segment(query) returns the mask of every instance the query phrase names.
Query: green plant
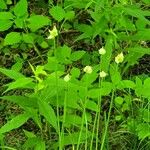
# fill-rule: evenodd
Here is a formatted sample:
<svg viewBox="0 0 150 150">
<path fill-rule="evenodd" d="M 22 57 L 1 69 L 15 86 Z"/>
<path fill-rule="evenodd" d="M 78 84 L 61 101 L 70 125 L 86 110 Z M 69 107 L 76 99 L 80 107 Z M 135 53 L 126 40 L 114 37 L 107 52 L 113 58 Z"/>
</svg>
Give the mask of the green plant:
<svg viewBox="0 0 150 150">
<path fill-rule="evenodd" d="M 150 23 L 147 17 L 150 13 L 147 9 L 147 1 L 138 2 L 125 0 L 110 1 L 100 0 L 89 0 L 79 1 L 67 0 L 58 2 L 49 1 L 47 16 L 41 15 L 37 15 L 28 11 L 28 5 L 30 8 L 30 2 L 26 0 L 21 0 L 11 7 L 4 0 L 0 2 L 0 30 L 4 36 L 0 45 L 3 53 L 11 54 L 16 60 L 15 64 L 10 68 L 0 67 L 0 73 L 10 78 L 9 82 L 3 84 L 4 87 L 0 99 L 7 103 L 14 103 L 21 108 L 21 112 L 6 122 L 0 129 L 0 134 L 1 148 L 14 149 L 8 146 L 5 140 L 6 134 L 13 130 L 20 128 L 30 120 L 37 126 L 38 132 L 23 130 L 26 140 L 21 148 L 26 149 L 44 150 L 47 149 L 67 149 L 67 148 L 79 150 L 84 149 L 96 150 L 113 149 L 117 142 L 115 141 L 120 141 L 117 146 L 118 149 L 136 149 L 143 148 L 148 149 L 150 136 L 149 102 L 150 96 L 149 92 L 150 88 L 150 77 L 143 78 L 137 75 L 133 76 L 129 74 L 129 69 L 140 61 L 138 59 L 150 53 L 147 42 L 150 39 L 148 27 Z M 28 52 L 33 49 L 37 54 L 34 56 L 41 59 L 37 62 L 28 58 Z M 21 50 L 22 59 L 15 55 L 14 48 L 18 52 Z M 124 139 L 131 138 L 135 145 Z M 85 44 L 88 47 L 77 48 L 81 44 Z M 87 50 L 91 45 L 95 48 L 89 52 Z M 25 68 L 29 71 L 30 75 L 24 72 Z M 71 40 L 68 42 L 64 41 L 67 39 Z M 145 9 L 141 8 L 144 4 Z M 45 49 L 47 54 L 43 53 Z M 121 142 L 119 136 L 123 139 Z M 69 37 L 65 38 L 65 34 Z"/>
</svg>

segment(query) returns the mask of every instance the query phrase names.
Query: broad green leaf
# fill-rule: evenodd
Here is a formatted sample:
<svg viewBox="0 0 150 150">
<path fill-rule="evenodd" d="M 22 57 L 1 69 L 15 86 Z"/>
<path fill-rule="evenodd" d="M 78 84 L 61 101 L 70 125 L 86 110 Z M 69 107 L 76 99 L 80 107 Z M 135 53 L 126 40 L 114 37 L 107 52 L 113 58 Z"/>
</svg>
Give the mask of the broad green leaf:
<svg viewBox="0 0 150 150">
<path fill-rule="evenodd" d="M 65 64 L 70 64 L 71 63 L 70 58 L 71 52 L 71 48 L 65 45 L 62 47 L 58 47 L 56 50 L 56 56 L 58 61 L 62 64 L 64 63 Z"/>
<path fill-rule="evenodd" d="M 6 123 L 5 125 L 0 128 L 0 134 L 8 132 L 14 129 L 18 128 L 24 124 L 26 121 L 27 123 L 27 121 L 31 116 L 29 114 L 25 113 L 23 114 L 21 114 L 15 117 L 11 120 Z"/>
<path fill-rule="evenodd" d="M 7 6 L 4 0 L 0 0 L 0 8 L 3 9 L 7 9 Z"/>
<path fill-rule="evenodd" d="M 13 79 L 17 80 L 17 79 L 25 77 L 24 75 L 14 70 L 7 69 L 3 68 L 0 68 L 0 72 L 4 74 L 10 78 Z"/>
<path fill-rule="evenodd" d="M 78 24 L 76 28 L 78 29 L 76 30 L 78 30 L 83 33 L 79 36 L 77 38 L 75 41 L 78 41 L 84 39 L 93 37 L 92 36 L 94 31 L 92 30 L 94 30 L 92 26 L 91 25 L 79 24 Z"/>
<path fill-rule="evenodd" d="M 7 45 L 13 45 L 17 43 L 20 43 L 22 39 L 22 37 L 20 33 L 18 32 L 11 32 L 7 34 L 4 40 L 4 44 Z"/>
<path fill-rule="evenodd" d="M 99 110 L 98 106 L 95 102 L 91 100 L 87 100 L 86 105 L 85 107 L 90 110 L 95 111 L 93 112 L 98 112 Z"/>
<path fill-rule="evenodd" d="M 116 97 L 115 100 L 114 100 L 116 105 L 122 105 L 124 100 L 123 99 L 122 97 Z"/>
<path fill-rule="evenodd" d="M 147 23 L 148 24 L 150 24 L 150 21 L 144 17 L 144 11 L 140 10 L 139 8 L 135 8 L 131 6 L 132 7 L 123 7 L 123 10 L 128 14 L 135 17 L 140 19 Z"/>
<path fill-rule="evenodd" d="M 144 80 L 143 88 L 142 91 L 142 95 L 147 98 L 150 98 L 150 78 L 148 78 Z"/>
<path fill-rule="evenodd" d="M 14 22 L 17 28 L 22 28 L 20 29 L 25 28 L 25 21 L 27 18 L 27 16 L 22 16 L 24 17 L 15 18 Z"/>
<path fill-rule="evenodd" d="M 145 40 L 150 40 L 150 29 L 144 29 L 140 31 L 139 31 L 135 34 L 131 36 L 130 35 L 130 39 L 135 41 L 135 40 L 139 41 L 138 40 L 144 41 L 143 40 L 147 41 Z"/>
<path fill-rule="evenodd" d="M 85 51 L 76 51 L 71 54 L 71 59 L 72 61 L 76 61 L 82 58 L 85 53 Z"/>
<path fill-rule="evenodd" d="M 130 47 L 125 50 L 129 51 L 129 56 L 131 51 L 132 52 L 142 54 L 150 54 L 150 48 L 138 47 Z"/>
<path fill-rule="evenodd" d="M 129 88 L 134 89 L 136 85 L 135 84 L 133 81 L 129 80 L 122 80 L 118 86 L 117 87 L 121 89 L 122 88 Z"/>
<path fill-rule="evenodd" d="M 26 137 L 31 138 L 35 138 L 37 136 L 35 134 L 26 130 L 23 130 L 25 134 Z"/>
<path fill-rule="evenodd" d="M 150 137 L 150 125 L 147 123 L 142 123 L 138 125 L 136 129 L 137 130 L 139 139 L 143 140 L 148 137 L 149 139 Z"/>
<path fill-rule="evenodd" d="M 68 11 L 67 13 L 66 11 L 65 18 L 66 20 L 70 20 L 74 18 L 75 16 L 75 12 L 73 11 Z"/>
<path fill-rule="evenodd" d="M 53 15 L 52 16 L 55 20 L 60 21 L 64 19 L 65 17 L 65 12 L 63 8 L 59 6 L 55 6 L 51 8 L 49 12 L 51 14 L 49 15 Z"/>
<path fill-rule="evenodd" d="M 77 132 L 71 133 L 68 135 L 64 136 L 64 140 L 62 142 L 63 146 L 72 145 L 74 145 L 78 143 L 78 142 L 82 143 L 86 141 L 85 140 L 91 136 L 91 134 L 88 130 L 87 134 L 84 130 L 81 134 L 80 140 L 79 142 L 79 138 L 80 132 Z M 59 145 L 58 141 L 57 143 L 55 143 L 52 147 L 53 149 L 57 149 L 57 148 Z"/>
<path fill-rule="evenodd" d="M 148 0 L 142 0 L 145 4 L 149 4 L 150 6 L 150 1 Z"/>
<path fill-rule="evenodd" d="M 94 88 L 89 90 L 88 93 L 88 97 L 91 98 L 99 98 L 101 96 L 105 96 L 109 95 L 113 87 L 111 86 L 113 85 L 108 82 L 105 82 L 103 83 L 101 88 Z"/>
<path fill-rule="evenodd" d="M 38 142 L 35 147 L 35 150 L 46 150 L 45 141 L 42 141 L 42 140 Z"/>
<path fill-rule="evenodd" d="M 75 67 L 74 66 L 71 70 L 71 72 L 70 72 L 72 77 L 78 78 L 80 75 L 80 69 Z"/>
<path fill-rule="evenodd" d="M 26 15 L 28 12 L 27 7 L 28 9 L 28 5 L 27 0 L 20 0 L 15 6 L 14 10 L 14 14 L 19 17 Z"/>
<path fill-rule="evenodd" d="M 119 71 L 118 72 L 118 68 L 116 64 L 112 65 L 110 67 L 110 73 L 111 79 L 114 85 L 116 85 L 120 84 L 121 79 L 121 75 Z"/>
<path fill-rule="evenodd" d="M 24 110 L 30 114 L 32 119 L 33 119 L 33 121 L 37 124 L 40 129 L 42 129 L 41 119 L 39 115 L 38 109 L 36 109 L 29 107 L 25 107 Z"/>
<path fill-rule="evenodd" d="M 28 43 L 33 44 L 34 42 L 34 36 L 33 38 L 32 34 L 28 33 L 27 34 L 23 34 L 23 39 L 22 40 L 26 43 Z"/>
<path fill-rule="evenodd" d="M 31 88 L 27 86 L 28 84 L 32 83 L 33 79 L 29 78 L 21 78 L 17 79 L 17 80 L 6 85 L 7 86 L 8 86 L 7 90 L 5 92 L 9 91 L 13 89 L 24 88 Z"/>
<path fill-rule="evenodd" d="M 36 145 L 41 142 L 41 139 L 38 137 L 30 137 L 32 138 L 28 138 L 23 145 L 23 149 L 35 149 Z"/>
<path fill-rule="evenodd" d="M 0 99 L 9 101 L 10 102 L 15 103 L 21 107 L 23 108 L 28 107 L 37 108 L 38 107 L 37 103 L 37 99 L 36 98 L 32 98 L 23 96 L 21 96 L 17 95 L 19 96 L 13 95 L 9 96 L 6 96 L 0 97 Z"/>
<path fill-rule="evenodd" d="M 28 22 L 28 26 L 31 30 L 32 31 L 34 32 L 39 29 L 43 27 L 48 25 L 48 27 L 51 23 L 50 19 L 46 16 L 38 15 L 34 15 L 32 16 L 27 20 Z"/>
<path fill-rule="evenodd" d="M 106 48 L 106 54 L 102 56 L 101 61 L 101 70 L 102 70 L 106 72 L 108 72 L 109 67 L 111 59 L 112 54 L 113 40 L 111 36 L 110 35 L 106 41 L 105 50 Z"/>
<path fill-rule="evenodd" d="M 39 110 L 40 114 L 44 116 L 47 121 L 48 122 L 55 128 L 58 133 L 57 123 L 57 119 L 54 111 L 52 107 L 47 103 L 41 99 L 39 101 L 38 99 Z"/>
<path fill-rule="evenodd" d="M 81 125 L 82 121 L 82 117 L 81 117 L 77 115 L 68 115 L 70 114 L 66 115 L 65 122 L 65 126 L 68 127 L 71 125 L 73 125 L 77 126 Z M 59 119 L 63 120 L 63 115 L 62 118 Z"/>
<path fill-rule="evenodd" d="M 10 12 L 0 12 L 0 23 L 2 19 L 3 20 L 9 20 L 14 18 L 13 14 Z"/>
<path fill-rule="evenodd" d="M 0 31 L 3 31 L 7 30 L 12 26 L 13 22 L 10 20 L 0 20 Z"/>
</svg>

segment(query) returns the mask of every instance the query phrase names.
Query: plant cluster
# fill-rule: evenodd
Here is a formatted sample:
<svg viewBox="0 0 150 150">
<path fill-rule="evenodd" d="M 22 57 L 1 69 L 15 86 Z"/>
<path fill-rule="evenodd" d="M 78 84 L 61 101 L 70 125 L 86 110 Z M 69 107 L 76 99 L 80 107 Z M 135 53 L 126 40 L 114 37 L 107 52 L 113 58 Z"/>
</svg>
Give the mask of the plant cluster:
<svg viewBox="0 0 150 150">
<path fill-rule="evenodd" d="M 2 84 L 0 100 L 1 105 L 0 110 L 7 114 L 5 109 L 6 105 L 14 104 L 19 111 L 17 114 L 10 114 L 0 126 L 0 147 L 2 150 L 7 149 L 13 149 L 58 150 L 68 149 L 77 150 L 118 150 L 122 149 L 145 150 L 150 150 L 150 82 L 149 71 L 138 74 L 131 71 L 134 66 L 139 63 L 140 58 L 148 57 L 150 53 L 149 43 L 150 37 L 150 13 L 149 8 L 150 4 L 149 0 L 142 0 L 140 1 L 132 0 L 57 0 L 39 1 L 17 0 L 0 0 L 0 30 L 1 34 L 0 41 L 0 53 L 3 61 L 0 67 L 1 78 L 5 79 Z M 20 128 L 25 138 L 21 146 L 8 145 L 7 138 L 9 133 L 15 130 L 19 132 Z M 24 124 L 32 122 L 36 129 L 24 128 Z M 42 13 L 32 7 L 32 3 L 42 11 Z M 12 63 L 8 65 L 7 58 L 11 59 Z"/>
</svg>

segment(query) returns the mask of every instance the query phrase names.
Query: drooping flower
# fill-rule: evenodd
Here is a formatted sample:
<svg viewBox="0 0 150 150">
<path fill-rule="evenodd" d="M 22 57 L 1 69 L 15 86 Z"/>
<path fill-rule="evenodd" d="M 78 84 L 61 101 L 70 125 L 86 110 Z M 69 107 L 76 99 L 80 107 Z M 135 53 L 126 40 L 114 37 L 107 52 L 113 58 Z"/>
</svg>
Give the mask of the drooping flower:
<svg viewBox="0 0 150 150">
<path fill-rule="evenodd" d="M 115 62 L 118 64 L 123 62 L 124 58 L 124 56 L 122 52 L 115 57 Z"/>
<path fill-rule="evenodd" d="M 57 35 L 58 37 L 58 31 L 55 25 L 52 30 L 49 30 L 50 34 L 48 37 L 48 39 L 54 39 Z"/>
<path fill-rule="evenodd" d="M 91 66 L 88 66 L 84 67 L 83 71 L 87 73 L 87 74 L 91 74 L 93 70 Z"/>
<path fill-rule="evenodd" d="M 64 78 L 64 81 L 67 82 L 71 79 L 71 77 L 68 73 Z"/>
<path fill-rule="evenodd" d="M 101 78 L 104 78 L 108 75 L 105 71 L 101 71 L 99 74 Z"/>
<path fill-rule="evenodd" d="M 103 47 L 98 50 L 100 55 L 104 55 L 106 53 L 106 49 L 105 51 L 104 47 Z"/>
</svg>

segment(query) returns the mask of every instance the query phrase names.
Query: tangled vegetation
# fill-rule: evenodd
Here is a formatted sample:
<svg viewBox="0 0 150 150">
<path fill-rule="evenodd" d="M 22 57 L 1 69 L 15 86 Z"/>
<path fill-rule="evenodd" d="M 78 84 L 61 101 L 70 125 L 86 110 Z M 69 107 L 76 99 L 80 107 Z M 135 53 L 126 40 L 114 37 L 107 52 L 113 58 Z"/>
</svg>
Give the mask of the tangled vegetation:
<svg viewBox="0 0 150 150">
<path fill-rule="evenodd" d="M 0 149 L 21 150 L 122 150 L 150 150 L 150 65 L 150 1 L 148 0 L 0 0 L 0 85 Z"/>
</svg>

